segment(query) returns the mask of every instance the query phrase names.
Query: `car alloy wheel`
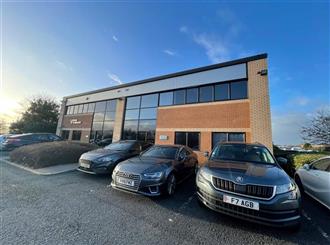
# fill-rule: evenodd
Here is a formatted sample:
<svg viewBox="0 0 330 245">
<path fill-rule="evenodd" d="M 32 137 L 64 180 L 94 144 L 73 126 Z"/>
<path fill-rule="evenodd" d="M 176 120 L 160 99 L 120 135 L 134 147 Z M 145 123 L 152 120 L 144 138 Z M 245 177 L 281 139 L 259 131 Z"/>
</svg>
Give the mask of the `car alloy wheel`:
<svg viewBox="0 0 330 245">
<path fill-rule="evenodd" d="M 174 194 L 176 186 L 176 179 L 174 175 L 175 174 L 170 174 L 169 178 L 168 176 L 167 185 L 167 195 L 172 196 Z"/>
</svg>

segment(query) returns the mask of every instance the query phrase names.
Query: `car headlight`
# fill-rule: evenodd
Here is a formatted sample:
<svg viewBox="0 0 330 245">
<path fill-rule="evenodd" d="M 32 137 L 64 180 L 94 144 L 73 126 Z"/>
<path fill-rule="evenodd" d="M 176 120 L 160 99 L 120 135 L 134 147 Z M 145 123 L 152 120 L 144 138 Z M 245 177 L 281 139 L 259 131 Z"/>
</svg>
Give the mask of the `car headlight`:
<svg viewBox="0 0 330 245">
<path fill-rule="evenodd" d="M 159 179 L 162 177 L 163 173 L 164 172 L 156 172 L 152 173 L 144 173 L 143 175 L 144 179 L 150 179 L 154 180 Z"/>
<path fill-rule="evenodd" d="M 280 185 L 276 186 L 276 194 L 281 194 L 290 192 L 289 194 L 289 198 L 287 199 L 297 199 L 297 188 L 295 184 L 296 183 L 291 182 L 288 184 Z"/>
<path fill-rule="evenodd" d="M 103 163 L 108 162 L 112 162 L 113 160 L 111 156 L 106 156 L 104 157 L 103 157 L 96 159 L 96 162 Z"/>
<path fill-rule="evenodd" d="M 198 180 L 204 181 L 199 178 L 202 178 L 210 182 L 212 181 L 212 177 L 211 174 L 206 171 L 202 168 L 200 168 L 198 172 Z"/>
</svg>

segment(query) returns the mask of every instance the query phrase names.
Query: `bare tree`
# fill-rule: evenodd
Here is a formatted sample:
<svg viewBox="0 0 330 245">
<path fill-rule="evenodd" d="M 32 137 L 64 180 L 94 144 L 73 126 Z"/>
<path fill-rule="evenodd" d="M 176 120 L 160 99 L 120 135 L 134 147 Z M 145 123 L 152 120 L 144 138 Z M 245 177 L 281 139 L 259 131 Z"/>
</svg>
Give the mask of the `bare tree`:
<svg viewBox="0 0 330 245">
<path fill-rule="evenodd" d="M 302 127 L 301 132 L 302 138 L 306 141 L 310 143 L 317 144 L 330 144 L 330 109 L 325 109 L 323 110 L 317 111 L 314 117 L 309 121 L 308 125 Z"/>
</svg>

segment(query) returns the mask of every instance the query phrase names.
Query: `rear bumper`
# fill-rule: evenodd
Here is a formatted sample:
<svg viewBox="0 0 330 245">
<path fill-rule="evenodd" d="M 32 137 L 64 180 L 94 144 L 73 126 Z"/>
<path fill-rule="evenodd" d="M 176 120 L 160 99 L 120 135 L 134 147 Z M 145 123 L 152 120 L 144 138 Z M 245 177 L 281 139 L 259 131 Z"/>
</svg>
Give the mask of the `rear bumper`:
<svg viewBox="0 0 330 245">
<path fill-rule="evenodd" d="M 228 194 L 212 188 L 211 184 L 197 181 L 197 193 L 199 201 L 209 208 L 215 211 L 241 219 L 269 226 L 282 227 L 299 225 L 301 220 L 301 204 L 300 197 L 296 200 L 288 200 L 286 194 L 277 195 L 270 200 L 261 200 L 239 196 L 240 195 L 230 194 L 232 196 L 259 202 L 260 210 L 254 210 L 238 206 L 223 202 L 223 195 Z"/>
</svg>

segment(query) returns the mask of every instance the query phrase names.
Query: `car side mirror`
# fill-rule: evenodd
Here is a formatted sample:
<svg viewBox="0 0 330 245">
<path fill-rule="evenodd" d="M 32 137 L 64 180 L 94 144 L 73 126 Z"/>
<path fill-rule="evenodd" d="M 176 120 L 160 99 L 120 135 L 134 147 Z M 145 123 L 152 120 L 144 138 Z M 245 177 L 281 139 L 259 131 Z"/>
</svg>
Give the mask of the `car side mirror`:
<svg viewBox="0 0 330 245">
<path fill-rule="evenodd" d="M 209 152 L 207 151 L 205 152 L 204 153 L 204 157 L 209 157 Z"/>
<path fill-rule="evenodd" d="M 308 164 L 304 164 L 303 167 L 305 170 L 310 170 L 310 165 Z"/>
<path fill-rule="evenodd" d="M 279 164 L 281 165 L 285 165 L 289 162 L 288 161 L 286 158 L 282 157 L 279 157 L 277 158 L 276 158 Z"/>
</svg>

